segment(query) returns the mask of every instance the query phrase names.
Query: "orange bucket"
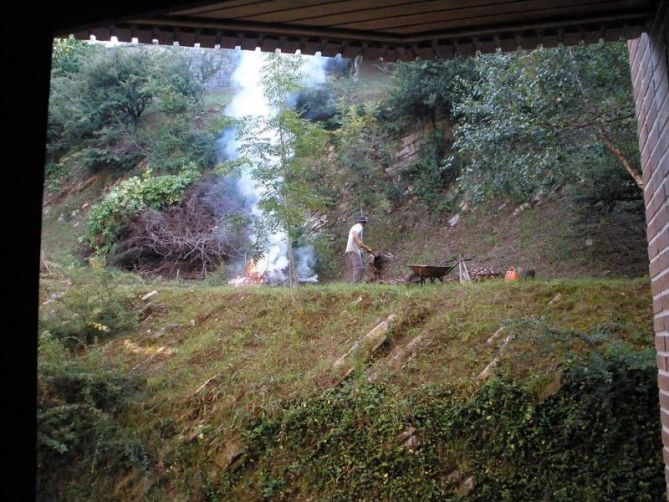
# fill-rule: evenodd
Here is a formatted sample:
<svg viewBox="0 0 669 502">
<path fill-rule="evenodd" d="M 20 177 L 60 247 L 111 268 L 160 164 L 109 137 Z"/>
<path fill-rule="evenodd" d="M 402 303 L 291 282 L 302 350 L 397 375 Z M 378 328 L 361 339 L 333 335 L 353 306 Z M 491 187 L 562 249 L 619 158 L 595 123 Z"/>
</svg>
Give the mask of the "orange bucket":
<svg viewBox="0 0 669 502">
<path fill-rule="evenodd" d="M 505 275 L 505 281 L 514 281 L 519 280 L 520 277 L 518 272 L 514 266 L 511 266 L 507 271 Z"/>
</svg>

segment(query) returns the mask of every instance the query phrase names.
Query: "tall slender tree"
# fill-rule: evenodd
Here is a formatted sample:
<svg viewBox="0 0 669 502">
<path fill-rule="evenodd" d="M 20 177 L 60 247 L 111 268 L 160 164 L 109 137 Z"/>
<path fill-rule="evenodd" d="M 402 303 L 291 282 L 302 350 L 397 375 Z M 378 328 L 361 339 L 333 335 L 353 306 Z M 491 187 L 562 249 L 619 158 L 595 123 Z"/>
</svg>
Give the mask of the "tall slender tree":
<svg viewBox="0 0 669 502">
<path fill-rule="evenodd" d="M 298 284 L 297 264 L 293 245 L 298 241 L 309 210 L 320 206 L 321 200 L 310 189 L 305 176 L 310 162 L 317 162 L 325 144 L 325 131 L 316 124 L 301 117 L 291 104 L 291 100 L 304 86 L 302 56 L 273 53 L 266 56 L 262 72 L 262 82 L 265 96 L 272 110 L 269 116 L 255 121 L 250 128 L 247 124 L 240 136 L 241 150 L 250 165 L 250 174 L 259 189 L 260 195 L 258 206 L 263 212 L 264 226 L 267 232 L 280 231 L 285 235 L 289 265 L 289 281 L 291 288 Z"/>
</svg>

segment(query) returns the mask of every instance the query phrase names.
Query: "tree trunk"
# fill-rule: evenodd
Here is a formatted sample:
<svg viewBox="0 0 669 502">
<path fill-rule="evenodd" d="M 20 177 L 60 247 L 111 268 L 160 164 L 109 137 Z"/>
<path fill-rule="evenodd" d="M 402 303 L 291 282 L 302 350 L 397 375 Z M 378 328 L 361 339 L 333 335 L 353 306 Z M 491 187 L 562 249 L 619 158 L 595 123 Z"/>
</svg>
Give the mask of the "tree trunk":
<svg viewBox="0 0 669 502">
<path fill-rule="evenodd" d="M 297 264 L 291 239 L 289 234 L 287 237 L 287 252 L 289 263 L 289 284 L 291 288 L 298 287 L 298 277 Z"/>
<path fill-rule="evenodd" d="M 635 182 L 639 189 L 643 191 L 644 185 L 642 177 L 631 165 L 629 161 L 619 148 L 615 145 L 606 131 L 601 126 L 597 128 L 599 137 L 607 148 L 621 163 L 627 172 L 628 172 Z"/>
</svg>

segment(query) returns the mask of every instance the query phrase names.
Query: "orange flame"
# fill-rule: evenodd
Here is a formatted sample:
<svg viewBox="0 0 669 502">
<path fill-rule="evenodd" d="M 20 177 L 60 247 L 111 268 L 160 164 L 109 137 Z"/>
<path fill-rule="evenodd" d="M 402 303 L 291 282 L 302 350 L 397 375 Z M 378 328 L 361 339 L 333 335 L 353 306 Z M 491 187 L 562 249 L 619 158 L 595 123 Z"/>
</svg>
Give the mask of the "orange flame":
<svg viewBox="0 0 669 502">
<path fill-rule="evenodd" d="M 245 270 L 244 277 L 247 281 L 253 283 L 260 284 L 264 283 L 263 275 L 258 266 L 258 260 L 254 259 L 248 263 Z"/>
<path fill-rule="evenodd" d="M 259 270 L 258 261 L 259 260 L 255 259 L 247 263 L 243 274 L 229 281 L 230 284 L 236 287 L 264 284 L 265 282 L 264 274 Z"/>
</svg>

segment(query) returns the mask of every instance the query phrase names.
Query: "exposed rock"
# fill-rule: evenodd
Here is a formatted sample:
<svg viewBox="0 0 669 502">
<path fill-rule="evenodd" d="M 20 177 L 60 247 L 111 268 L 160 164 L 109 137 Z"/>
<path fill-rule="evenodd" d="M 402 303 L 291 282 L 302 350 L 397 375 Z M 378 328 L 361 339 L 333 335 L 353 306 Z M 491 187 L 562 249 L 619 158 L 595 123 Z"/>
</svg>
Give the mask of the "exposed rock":
<svg viewBox="0 0 669 502">
<path fill-rule="evenodd" d="M 424 349 L 432 342 L 433 338 L 430 334 L 421 334 L 412 339 L 403 347 L 395 349 L 388 357 L 387 367 L 390 369 L 395 371 L 400 369 L 410 360 L 415 357 L 420 351 Z M 368 380 L 371 384 L 378 379 L 380 375 L 379 371 L 374 371 L 368 375 Z"/>
<path fill-rule="evenodd" d="M 466 496 L 470 494 L 473 490 L 475 486 L 475 475 L 470 475 L 472 476 L 467 477 L 463 483 L 455 490 L 456 494 L 462 496 Z"/>
<path fill-rule="evenodd" d="M 557 293 L 549 302 L 548 305 L 552 305 L 557 303 L 562 300 L 562 295 L 561 293 Z"/>
<path fill-rule="evenodd" d="M 585 241 L 585 245 L 588 247 L 592 246 L 593 244 L 593 240 L 591 238 L 587 238 Z"/>
<path fill-rule="evenodd" d="M 397 442 L 400 443 L 404 443 L 412 436 L 417 432 L 417 429 L 412 426 L 409 426 L 409 428 L 401 433 L 397 436 Z"/>
<path fill-rule="evenodd" d="M 505 331 L 505 327 L 500 327 L 497 331 L 486 340 L 485 344 L 489 346 L 491 345 L 499 339 L 504 332 Z"/>
<path fill-rule="evenodd" d="M 509 343 L 514 337 L 514 335 L 508 335 L 504 340 L 501 345 L 498 354 L 486 367 L 478 376 L 477 379 L 479 381 L 483 381 L 488 379 L 492 375 L 493 371 L 499 363 L 502 353 L 506 348 Z"/>
<path fill-rule="evenodd" d="M 57 301 L 65 295 L 65 292 L 54 292 L 41 304 L 45 305 L 49 304 L 55 301 Z"/>
<path fill-rule="evenodd" d="M 146 301 L 158 294 L 158 291 L 154 290 L 144 295 L 141 299 L 144 301 Z"/>
<path fill-rule="evenodd" d="M 526 202 L 526 203 L 521 204 L 520 206 L 513 211 L 512 215 L 515 216 L 516 216 L 526 210 L 530 207 L 530 204 Z"/>
<path fill-rule="evenodd" d="M 396 320 L 396 315 L 392 314 L 384 320 L 380 322 L 369 332 L 363 337 L 354 343 L 354 345 L 343 355 L 333 363 L 333 368 L 341 368 L 345 366 L 349 357 L 350 356 L 361 351 L 365 352 L 367 357 L 373 355 L 387 339 L 386 334 L 390 326 Z"/>
<path fill-rule="evenodd" d="M 456 469 L 450 473 L 447 478 L 447 480 L 455 483 L 459 483 L 461 482 L 465 475 L 464 473 L 457 469 Z"/>
<path fill-rule="evenodd" d="M 242 455 L 246 450 L 246 449 L 239 439 L 231 440 L 220 453 L 216 455 L 214 460 L 217 465 L 223 469 L 227 469 L 233 465 Z"/>
<path fill-rule="evenodd" d="M 174 329 L 178 327 L 178 324 L 176 324 L 172 323 L 167 325 L 162 328 L 157 332 L 150 337 L 155 340 L 160 338 L 169 332 L 174 330 Z"/>
<path fill-rule="evenodd" d="M 456 226 L 459 223 L 460 219 L 460 215 L 458 214 L 454 215 L 456 216 L 451 217 L 448 221 L 449 225 L 452 227 Z"/>
<path fill-rule="evenodd" d="M 209 383 L 219 378 L 222 374 L 218 373 L 209 378 L 195 390 L 193 394 L 197 394 L 203 390 L 207 387 Z"/>
<path fill-rule="evenodd" d="M 413 435 L 407 439 L 403 444 L 402 447 L 411 452 L 415 452 L 421 445 L 422 443 L 419 438 L 415 435 Z"/>
<path fill-rule="evenodd" d="M 486 380 L 491 376 L 492 372 L 496 367 L 499 364 L 500 358 L 499 356 L 496 356 L 486 367 L 477 377 L 477 380 L 482 381 Z"/>
</svg>

